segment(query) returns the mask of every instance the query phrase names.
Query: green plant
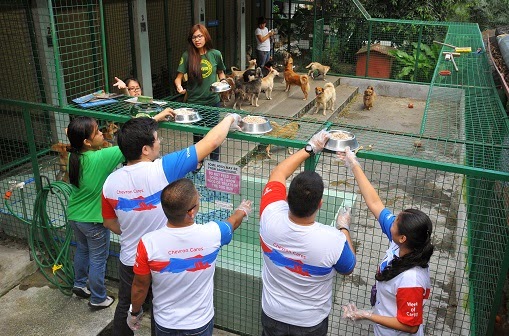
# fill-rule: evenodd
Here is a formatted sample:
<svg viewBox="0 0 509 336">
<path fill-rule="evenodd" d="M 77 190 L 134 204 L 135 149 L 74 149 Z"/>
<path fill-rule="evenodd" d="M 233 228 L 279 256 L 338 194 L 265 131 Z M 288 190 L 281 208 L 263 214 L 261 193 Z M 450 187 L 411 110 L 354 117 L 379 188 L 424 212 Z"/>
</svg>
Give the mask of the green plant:
<svg viewBox="0 0 509 336">
<path fill-rule="evenodd" d="M 436 64 L 439 53 L 439 48 L 434 45 L 431 47 L 425 44 L 420 44 L 420 49 L 415 41 L 410 44 L 413 49 L 408 54 L 406 51 L 398 49 L 390 50 L 389 53 L 394 56 L 399 66 L 397 71 L 399 71 L 396 76 L 397 79 L 416 81 L 428 82 L 431 80 Z"/>
</svg>

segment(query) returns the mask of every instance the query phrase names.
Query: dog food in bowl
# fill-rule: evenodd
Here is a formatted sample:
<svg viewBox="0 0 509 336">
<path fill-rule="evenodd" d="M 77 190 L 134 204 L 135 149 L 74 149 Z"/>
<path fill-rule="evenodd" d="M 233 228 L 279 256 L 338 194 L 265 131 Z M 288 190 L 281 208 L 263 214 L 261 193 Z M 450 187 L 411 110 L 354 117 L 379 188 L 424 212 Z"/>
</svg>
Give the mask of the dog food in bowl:
<svg viewBox="0 0 509 336">
<path fill-rule="evenodd" d="M 202 119 L 198 112 L 191 108 L 180 108 L 174 110 L 175 116 L 175 122 L 178 123 L 193 123 L 201 120 Z"/>
<path fill-rule="evenodd" d="M 359 146 L 359 145 L 354 134 L 348 131 L 342 130 L 330 130 L 330 138 L 326 144 L 324 148 L 327 150 L 335 152 L 340 151 L 344 151 L 347 146 L 349 146 L 351 150 L 356 150 Z"/>
<path fill-rule="evenodd" d="M 272 128 L 268 119 L 269 118 L 258 116 L 247 116 L 242 119 L 242 123 L 241 128 L 244 133 L 253 134 L 262 134 L 270 132 Z"/>
<path fill-rule="evenodd" d="M 231 89 L 231 87 L 228 82 L 222 81 L 218 82 L 215 82 L 211 84 L 210 89 L 213 92 L 223 92 L 227 91 Z"/>
</svg>

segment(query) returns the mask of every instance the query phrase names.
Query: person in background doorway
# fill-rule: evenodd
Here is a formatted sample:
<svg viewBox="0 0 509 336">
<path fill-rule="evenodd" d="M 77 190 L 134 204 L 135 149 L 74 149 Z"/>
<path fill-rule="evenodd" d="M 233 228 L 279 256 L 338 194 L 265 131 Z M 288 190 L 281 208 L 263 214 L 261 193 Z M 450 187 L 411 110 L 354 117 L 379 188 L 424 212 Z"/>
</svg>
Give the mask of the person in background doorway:
<svg viewBox="0 0 509 336">
<path fill-rule="evenodd" d="M 142 305 L 152 282 L 153 300 L 153 312 L 156 324 L 156 336 L 196 335 L 211 336 L 214 328 L 213 283 L 216 259 L 221 247 L 231 242 L 233 233 L 240 225 L 244 217 L 248 216 L 251 211 L 251 201 L 244 200 L 228 219 L 212 221 L 199 225 L 194 222 L 200 206 L 200 195 L 191 180 L 185 178 L 174 181 L 163 189 L 161 197 L 162 208 L 167 218 L 167 223 L 163 228 L 143 235 L 137 246 L 136 258 L 131 296 L 131 305 L 127 319 L 127 323 L 133 331 L 139 329 L 143 312 Z"/>
<path fill-rule="evenodd" d="M 188 50 L 183 53 L 178 66 L 176 78 L 174 82 L 177 92 L 181 94 L 187 94 L 187 103 L 207 106 L 220 107 L 221 102 L 219 94 L 210 90 L 210 85 L 219 80 L 226 80 L 226 76 L 224 72 L 226 68 L 224 64 L 222 55 L 219 50 L 214 49 L 210 35 L 206 27 L 200 23 L 192 26 L 188 34 L 187 40 L 188 44 Z M 215 110 L 208 112 L 200 112 L 203 120 L 194 124 L 199 126 L 213 127 L 218 123 L 219 117 L 219 112 Z M 210 158 L 213 160 L 219 160 L 220 150 L 218 148 L 211 153 Z M 183 89 L 182 82 L 185 74 L 188 74 L 187 89 Z M 194 134 L 193 137 L 195 143 L 202 139 L 204 135 Z M 201 168 L 201 162 L 196 169 Z"/>
<path fill-rule="evenodd" d="M 271 48 L 270 39 L 274 34 L 274 33 L 271 29 L 270 32 L 266 26 L 267 22 L 264 17 L 259 17 L 257 20 L 258 26 L 255 31 L 255 35 L 257 40 L 257 46 L 256 50 L 257 60 L 257 66 L 263 68 L 266 62 L 268 62 L 270 58 L 270 52 Z"/>
<path fill-rule="evenodd" d="M 161 192 L 170 183 L 181 178 L 196 168 L 197 163 L 209 154 L 223 142 L 231 129 L 237 129 L 241 118 L 238 114 L 228 114 L 221 122 L 209 131 L 201 141 L 189 147 L 166 154 L 160 158 L 161 138 L 158 128 L 158 124 L 150 118 L 143 117 L 129 120 L 122 126 L 117 135 L 119 146 L 127 161 L 127 165 L 113 172 L 106 180 L 103 187 L 102 210 L 104 221 L 104 226 L 120 236 L 119 285 L 118 301 L 113 321 L 113 335 L 125 336 L 133 334 L 126 321 L 131 301 L 131 288 L 134 275 L 133 270 L 135 263 L 136 247 L 141 237 L 146 233 L 160 229 L 165 226 L 167 221 L 161 203 Z"/>
<path fill-rule="evenodd" d="M 375 277 L 376 283 L 371 292 L 371 304 L 375 310 L 359 310 L 353 302 L 343 307 L 343 317 L 353 320 L 368 320 L 374 322 L 374 331 L 376 336 L 385 336 L 424 335 L 423 318 L 423 307 L 430 294 L 431 281 L 429 271 L 429 264 L 434 248 L 431 242 L 432 229 L 432 222 L 426 214 L 417 209 L 405 209 L 396 216 L 385 207 L 378 194 L 366 177 L 354 153 L 347 147 L 345 151 L 337 154 L 354 175 L 367 206 L 379 222 L 383 233 L 388 237 L 390 245 L 383 260 L 380 264 Z"/>
<path fill-rule="evenodd" d="M 312 137 L 306 147 L 285 159 L 271 173 L 268 182 L 263 190 L 260 207 L 260 240 L 264 260 L 262 272 L 262 336 L 298 335 L 303 336 L 327 336 L 328 318 L 332 304 L 332 289 L 335 273 L 348 274 L 353 272 L 356 262 L 355 254 L 349 230 L 350 224 L 350 216 L 348 211 L 340 211 L 336 220 L 336 228 L 316 222 L 316 216 L 323 203 L 324 184 L 320 175 L 312 171 L 304 171 L 293 178 L 287 193 L 286 181 L 305 160 L 320 152 L 330 136 L 327 131 L 321 131 Z"/>
<path fill-rule="evenodd" d="M 118 88 L 121 92 L 123 94 L 129 96 L 134 96 L 132 97 L 140 96 L 142 95 L 142 91 L 141 86 L 138 80 L 133 78 L 129 78 L 124 81 L 123 81 L 117 77 L 115 77 L 116 82 L 113 86 Z"/>
</svg>

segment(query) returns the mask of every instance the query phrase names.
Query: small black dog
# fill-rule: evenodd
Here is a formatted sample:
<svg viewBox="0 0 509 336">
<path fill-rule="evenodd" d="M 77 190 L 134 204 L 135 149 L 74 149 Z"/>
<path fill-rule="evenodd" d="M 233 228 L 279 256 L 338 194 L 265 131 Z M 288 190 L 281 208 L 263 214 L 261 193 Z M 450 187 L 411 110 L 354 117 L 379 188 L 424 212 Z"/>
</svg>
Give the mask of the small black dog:
<svg viewBox="0 0 509 336">
<path fill-rule="evenodd" d="M 261 91 L 262 79 L 262 72 L 260 66 L 254 71 L 254 75 L 250 72 L 246 71 L 243 76 L 243 80 L 237 79 L 235 81 L 235 102 L 232 109 L 235 109 L 238 103 L 240 111 L 241 109 L 242 100 L 246 99 L 250 99 L 251 105 L 258 107 L 258 101 L 259 95 Z"/>
</svg>

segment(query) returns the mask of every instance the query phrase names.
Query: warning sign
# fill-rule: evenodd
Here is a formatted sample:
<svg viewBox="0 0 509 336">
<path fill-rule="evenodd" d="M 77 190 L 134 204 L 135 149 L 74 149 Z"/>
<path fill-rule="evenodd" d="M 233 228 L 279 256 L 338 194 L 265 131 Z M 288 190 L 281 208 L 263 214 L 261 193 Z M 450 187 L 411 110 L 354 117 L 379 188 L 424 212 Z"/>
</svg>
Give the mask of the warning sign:
<svg viewBox="0 0 509 336">
<path fill-rule="evenodd" d="M 241 188 L 241 171 L 239 166 L 224 163 L 217 161 L 205 160 L 205 183 L 207 188 L 214 190 L 232 194 L 240 194 Z"/>
</svg>

